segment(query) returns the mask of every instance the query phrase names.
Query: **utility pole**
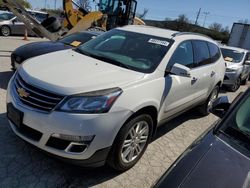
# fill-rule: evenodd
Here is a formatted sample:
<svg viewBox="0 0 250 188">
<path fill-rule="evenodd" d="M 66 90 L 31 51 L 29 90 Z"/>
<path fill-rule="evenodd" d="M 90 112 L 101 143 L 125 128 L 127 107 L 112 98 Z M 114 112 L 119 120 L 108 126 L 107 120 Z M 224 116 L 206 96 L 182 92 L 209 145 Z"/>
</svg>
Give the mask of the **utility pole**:
<svg viewBox="0 0 250 188">
<path fill-rule="evenodd" d="M 200 17 L 201 8 L 200 8 L 197 14 L 196 21 L 195 20 L 195 25 L 199 24 L 198 23 L 199 15 Z"/>
<path fill-rule="evenodd" d="M 56 6 L 57 0 L 53 0 L 55 1 L 54 4 L 54 8 L 56 11 Z"/>
<path fill-rule="evenodd" d="M 204 15 L 205 13 L 204 24 L 203 22 L 203 27 L 205 27 L 206 19 L 208 14 L 210 14 L 210 12 L 203 12 Z"/>
</svg>

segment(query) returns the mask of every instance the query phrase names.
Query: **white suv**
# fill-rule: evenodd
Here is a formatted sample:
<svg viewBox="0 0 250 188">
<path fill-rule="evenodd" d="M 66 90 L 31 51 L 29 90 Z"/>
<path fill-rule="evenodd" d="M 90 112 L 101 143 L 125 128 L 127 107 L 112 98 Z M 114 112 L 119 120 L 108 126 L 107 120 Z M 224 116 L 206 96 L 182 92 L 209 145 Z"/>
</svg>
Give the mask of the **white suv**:
<svg viewBox="0 0 250 188">
<path fill-rule="evenodd" d="M 193 107 L 199 106 L 203 114 L 208 114 L 209 107 L 218 94 L 225 72 L 225 65 L 219 48 L 213 40 L 207 37 L 196 34 L 184 33 L 144 26 L 128 26 L 112 30 L 81 46 L 75 50 L 67 50 L 39 56 L 26 61 L 13 77 L 8 85 L 7 104 L 7 114 L 13 131 L 23 139 L 41 149 L 62 159 L 88 166 L 97 166 L 102 165 L 106 162 L 117 170 L 126 170 L 132 167 L 142 156 L 158 126 L 189 109 Z"/>
</svg>

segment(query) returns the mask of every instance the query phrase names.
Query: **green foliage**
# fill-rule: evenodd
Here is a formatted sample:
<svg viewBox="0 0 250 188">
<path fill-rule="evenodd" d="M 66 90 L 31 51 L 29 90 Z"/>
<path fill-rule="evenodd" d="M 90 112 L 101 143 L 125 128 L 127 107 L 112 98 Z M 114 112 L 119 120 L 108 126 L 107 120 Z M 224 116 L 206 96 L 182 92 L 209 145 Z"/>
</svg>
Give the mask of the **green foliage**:
<svg viewBox="0 0 250 188">
<path fill-rule="evenodd" d="M 26 8 L 31 8 L 31 4 L 26 0 L 15 0 Z M 0 0 L 0 7 L 1 7 L 5 6 L 3 4 L 3 0 Z"/>
</svg>

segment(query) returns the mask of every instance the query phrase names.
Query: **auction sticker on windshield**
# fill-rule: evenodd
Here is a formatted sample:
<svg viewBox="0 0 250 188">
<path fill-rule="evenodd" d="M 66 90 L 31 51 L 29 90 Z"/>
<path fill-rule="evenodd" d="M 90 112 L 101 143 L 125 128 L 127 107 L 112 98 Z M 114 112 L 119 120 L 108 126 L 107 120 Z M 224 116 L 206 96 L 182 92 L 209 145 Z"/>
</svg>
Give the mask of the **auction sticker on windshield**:
<svg viewBox="0 0 250 188">
<path fill-rule="evenodd" d="M 149 39 L 148 43 L 149 42 L 150 43 L 157 44 L 165 46 L 168 46 L 169 44 L 169 42 L 167 41 L 155 39 Z"/>
</svg>

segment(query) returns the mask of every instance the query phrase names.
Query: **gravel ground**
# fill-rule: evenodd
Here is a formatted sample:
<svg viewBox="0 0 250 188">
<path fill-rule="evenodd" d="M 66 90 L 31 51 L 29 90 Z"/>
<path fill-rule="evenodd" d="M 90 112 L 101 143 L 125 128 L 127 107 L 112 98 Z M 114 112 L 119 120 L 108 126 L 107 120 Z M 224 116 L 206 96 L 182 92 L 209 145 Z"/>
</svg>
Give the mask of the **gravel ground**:
<svg viewBox="0 0 250 188">
<path fill-rule="evenodd" d="M 92 169 L 82 168 L 62 163 L 44 154 L 40 151 L 18 138 L 10 129 L 6 116 L 6 109 L 5 102 L 6 90 L 8 81 L 13 74 L 10 68 L 10 53 L 17 47 L 29 42 L 40 41 L 44 39 L 30 38 L 30 41 L 23 41 L 21 37 L 10 37 L 8 38 L 0 37 L 0 149 L 0 187 L 90 187 L 101 187 L 105 188 L 120 187 L 118 188 L 127 187 L 150 187 L 187 147 L 200 135 L 215 122 L 217 118 L 212 115 L 205 117 L 201 117 L 194 109 L 188 112 L 175 119 L 158 129 L 155 140 L 151 143 L 142 158 L 135 167 L 124 173 L 117 173 L 106 167 Z M 240 91 L 244 91 L 250 85 L 241 87 L 236 93 L 222 92 L 221 95 L 228 95 L 231 101 L 235 98 Z"/>
</svg>

